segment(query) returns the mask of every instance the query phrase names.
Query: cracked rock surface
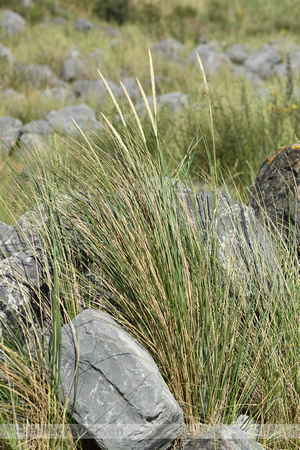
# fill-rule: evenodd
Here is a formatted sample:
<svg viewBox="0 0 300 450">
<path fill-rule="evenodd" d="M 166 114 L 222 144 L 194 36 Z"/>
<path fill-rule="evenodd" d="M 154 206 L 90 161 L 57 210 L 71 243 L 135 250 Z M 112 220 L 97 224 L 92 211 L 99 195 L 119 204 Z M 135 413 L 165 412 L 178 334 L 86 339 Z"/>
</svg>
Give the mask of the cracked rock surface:
<svg viewBox="0 0 300 450">
<path fill-rule="evenodd" d="M 183 425 L 183 414 L 164 381 L 154 361 L 148 352 L 113 320 L 108 314 L 94 310 L 86 310 L 62 328 L 61 363 L 61 394 L 63 399 L 68 395 L 68 409 L 74 408 L 73 417 L 80 426 L 89 433 L 89 437 L 95 440 L 99 448 L 115 450 L 127 448 L 134 450 L 166 448 L 179 434 Z"/>
</svg>

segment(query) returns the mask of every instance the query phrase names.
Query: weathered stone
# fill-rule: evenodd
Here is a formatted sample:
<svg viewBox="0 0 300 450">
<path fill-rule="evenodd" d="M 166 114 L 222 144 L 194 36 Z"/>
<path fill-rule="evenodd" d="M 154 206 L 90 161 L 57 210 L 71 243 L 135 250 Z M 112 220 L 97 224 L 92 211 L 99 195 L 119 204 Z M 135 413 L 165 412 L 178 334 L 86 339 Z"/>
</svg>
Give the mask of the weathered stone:
<svg viewBox="0 0 300 450">
<path fill-rule="evenodd" d="M 67 397 L 68 409 L 73 411 L 73 418 L 103 450 L 109 449 L 114 450 L 126 448 L 141 450 L 168 448 L 168 444 L 178 436 L 183 426 L 183 417 L 182 412 L 159 373 L 158 369 L 149 353 L 127 333 L 107 314 L 94 310 L 87 310 L 80 314 L 69 324 L 62 327 L 61 340 L 61 363 L 60 374 L 62 399 Z"/>
<path fill-rule="evenodd" d="M 172 111 L 172 112 L 176 112 L 180 109 L 186 107 L 188 102 L 188 95 L 181 92 L 171 92 L 161 95 L 160 96 L 159 94 L 157 103 L 159 107 L 166 107 Z"/>
<path fill-rule="evenodd" d="M 88 100 L 92 101 L 96 104 L 104 104 L 108 96 L 108 92 L 105 86 L 101 80 L 92 81 L 88 80 L 77 80 L 73 85 L 73 90 L 75 95 L 82 101 L 88 101 Z M 113 82 L 107 81 L 108 85 L 115 94 L 118 95 L 118 88 Z"/>
<path fill-rule="evenodd" d="M 77 77 L 79 73 L 81 63 L 78 58 L 69 58 L 64 61 L 63 62 L 61 70 L 61 78 L 66 81 L 71 82 L 69 81 L 74 81 Z"/>
<path fill-rule="evenodd" d="M 174 113 L 187 106 L 188 102 L 188 95 L 181 92 L 171 92 L 161 95 L 157 95 L 156 98 L 157 107 L 161 108 L 165 108 Z M 143 100 L 141 100 L 136 106 L 136 111 L 141 115 L 147 115 L 147 110 Z M 149 105 L 153 105 L 153 100 L 152 96 L 147 98 Z"/>
<path fill-rule="evenodd" d="M 12 64 L 16 63 L 16 59 L 9 49 L 2 44 L 0 42 L 0 58 L 1 60 L 4 59 L 9 63 Z"/>
<path fill-rule="evenodd" d="M 99 27 L 91 21 L 86 19 L 80 18 L 79 18 L 74 21 L 74 25 L 75 29 L 82 31 L 87 32 L 94 29 L 99 29 Z"/>
<path fill-rule="evenodd" d="M 292 71 L 295 76 L 299 76 L 300 74 L 300 51 L 297 51 L 291 55 L 291 67 Z"/>
<path fill-rule="evenodd" d="M 15 151 L 15 153 L 18 157 L 22 158 L 30 156 L 30 155 L 34 157 L 37 153 L 46 153 L 49 148 L 46 140 L 46 136 L 41 136 L 41 134 L 31 133 L 23 133 L 18 141 L 18 147 Z"/>
<path fill-rule="evenodd" d="M 263 164 L 257 176 L 250 187 L 250 193 L 249 202 L 259 220 L 270 225 L 279 231 L 287 242 L 288 240 L 291 244 L 295 238 L 299 253 L 300 245 L 300 205 L 299 196 L 300 174 L 300 144 L 294 144 L 282 148 L 268 158 Z"/>
<path fill-rule="evenodd" d="M 163 58 L 168 59 L 174 61 L 179 61 L 180 58 L 183 53 L 185 47 L 184 46 L 181 42 L 173 38 L 168 38 L 164 40 L 156 43 L 151 46 L 151 49 L 155 52 L 163 57 Z"/>
<path fill-rule="evenodd" d="M 12 35 L 19 34 L 24 29 L 26 24 L 26 20 L 20 15 L 12 11 L 7 9 L 3 13 L 2 17 L 0 21 L 0 26 L 4 29 L 6 34 L 8 35 Z"/>
<path fill-rule="evenodd" d="M 97 49 L 88 54 L 88 57 L 94 61 L 99 64 L 102 63 L 104 53 L 106 53 L 101 49 Z"/>
<path fill-rule="evenodd" d="M 226 55 L 233 63 L 238 64 L 243 64 L 248 57 L 249 55 L 249 46 L 245 45 L 241 45 L 233 44 L 224 51 Z"/>
<path fill-rule="evenodd" d="M 46 269 L 46 261 L 42 260 L 42 252 L 27 250 L 15 253 L 7 259 L 3 259 L 0 263 L 0 321 L 6 337 L 15 339 L 17 334 L 20 338 L 23 335 L 21 323 L 23 322 L 27 328 L 41 316 L 40 306 L 34 300 L 36 292 L 42 293 L 40 288 L 44 285 L 43 273 Z"/>
<path fill-rule="evenodd" d="M 25 77 L 27 84 L 39 88 L 47 86 L 51 86 L 55 85 L 58 81 L 58 79 L 55 73 L 49 66 L 45 65 L 27 65 L 23 66 L 16 67 L 15 70 Z"/>
<path fill-rule="evenodd" d="M 231 62 L 227 56 L 223 53 L 215 51 L 213 47 L 209 44 L 201 44 L 193 50 L 187 57 L 185 61 L 188 63 L 195 63 L 199 68 L 199 64 L 197 60 L 197 54 L 198 54 L 202 62 L 206 75 L 213 76 L 218 75 L 223 67 L 232 68 Z"/>
<path fill-rule="evenodd" d="M 58 111 L 52 111 L 48 114 L 47 119 L 53 129 L 56 129 L 69 134 L 81 134 L 73 121 L 84 131 L 87 131 L 93 128 L 99 128 L 99 124 L 97 123 L 96 118 L 95 112 L 92 108 L 87 105 L 82 103 L 82 104 L 65 107 Z"/>
<path fill-rule="evenodd" d="M 3 156 L 7 156 L 17 143 L 22 126 L 21 120 L 9 116 L 0 118 L 0 152 Z"/>
<path fill-rule="evenodd" d="M 46 100 L 53 101 L 55 101 L 57 105 L 58 100 L 61 104 L 62 107 L 68 99 L 71 101 L 75 98 L 72 92 L 71 93 L 68 87 L 62 87 L 64 86 L 60 87 L 48 88 L 46 89 L 41 91 L 41 97 Z"/>
<path fill-rule="evenodd" d="M 9 257 L 19 252 L 26 251 L 36 251 L 41 250 L 43 246 L 40 241 L 39 234 L 39 227 L 43 232 L 45 224 L 46 214 L 43 206 L 41 206 L 39 212 L 35 211 L 36 210 L 29 211 L 22 215 L 13 227 L 8 230 L 2 237 L 2 242 L 1 251 Z"/>
<path fill-rule="evenodd" d="M 3 242 L 3 236 L 7 233 L 12 230 L 13 227 L 12 226 L 5 223 L 1 221 L 0 222 L 0 246 L 2 246 Z"/>
<path fill-rule="evenodd" d="M 269 234 L 256 218 L 253 209 L 243 205 L 225 196 L 224 194 L 218 193 L 216 205 L 213 192 L 201 192 L 196 196 L 197 205 L 193 205 L 191 194 L 185 190 L 181 190 L 178 195 L 181 200 L 186 202 L 187 206 L 188 214 L 202 234 L 207 249 L 210 251 L 215 242 L 217 249 L 217 256 L 224 269 L 233 279 L 247 283 L 248 289 L 248 295 L 251 291 L 251 287 L 255 280 L 259 279 L 262 285 L 267 288 L 276 281 L 276 274 L 278 274 L 278 262 L 276 256 L 276 250 L 272 240 Z"/>
<path fill-rule="evenodd" d="M 282 78 L 286 76 L 287 74 L 287 67 L 286 63 L 279 63 L 281 64 L 276 64 L 274 67 L 274 72 L 278 77 Z"/>
<path fill-rule="evenodd" d="M 244 77 L 252 83 L 253 87 L 257 88 L 258 87 L 262 86 L 263 83 L 261 78 L 256 74 L 248 69 L 245 65 L 238 65 L 234 64 L 233 66 L 233 70 L 237 77 Z"/>
<path fill-rule="evenodd" d="M 127 91 L 129 95 L 132 100 L 136 100 L 136 99 L 141 97 L 141 93 L 136 81 L 134 78 L 127 78 L 121 81 Z M 124 92 L 123 88 L 120 86 L 118 88 L 118 96 L 120 97 L 124 95 L 125 95 Z"/>
<path fill-rule="evenodd" d="M 216 428 L 183 444 L 182 449 L 185 450 L 216 450 L 214 449 L 223 450 L 257 450 L 265 448 L 256 442 L 253 438 L 236 426 L 221 426 L 223 427 Z"/>
<path fill-rule="evenodd" d="M 44 120 L 38 120 L 40 119 L 33 121 L 32 121 L 26 124 L 22 127 L 22 133 L 30 133 L 39 134 L 43 135 L 51 133 L 52 129 L 48 121 Z"/>
<path fill-rule="evenodd" d="M 27 8 L 31 6 L 32 0 L 21 0 L 20 2 L 22 6 Z"/>
<path fill-rule="evenodd" d="M 63 17 L 55 17 L 51 22 L 53 25 L 58 26 L 65 26 L 67 22 Z"/>
<path fill-rule="evenodd" d="M 281 57 L 278 51 L 269 45 L 263 45 L 245 60 L 245 66 L 250 70 L 258 75 L 264 79 L 272 77 L 274 73 L 274 65 L 281 63 Z"/>
<path fill-rule="evenodd" d="M 5 89 L 1 94 L 5 99 L 14 101 L 17 100 L 24 100 L 25 97 L 24 96 L 22 93 L 15 91 L 17 90 L 12 89 L 8 88 L 10 89 Z"/>
<path fill-rule="evenodd" d="M 0 264 L 0 278 L 5 277 L 10 277 L 20 281 L 22 284 L 26 284 L 29 286 L 41 286 L 41 269 L 38 264 L 39 256 L 38 251 L 35 255 L 31 250 L 27 250 L 14 253 L 12 256 L 7 259 L 2 260 Z"/>
</svg>

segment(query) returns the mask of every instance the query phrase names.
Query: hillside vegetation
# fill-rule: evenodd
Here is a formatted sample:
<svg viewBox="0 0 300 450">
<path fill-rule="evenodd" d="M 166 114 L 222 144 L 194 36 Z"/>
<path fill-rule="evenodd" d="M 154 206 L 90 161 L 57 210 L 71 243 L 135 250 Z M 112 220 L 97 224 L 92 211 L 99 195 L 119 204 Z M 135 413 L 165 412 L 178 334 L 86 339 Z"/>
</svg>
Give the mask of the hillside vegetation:
<svg viewBox="0 0 300 450">
<path fill-rule="evenodd" d="M 101 65 L 95 64 L 91 78 L 118 82 L 124 76 L 137 77 L 144 91 L 146 115 L 140 115 L 129 98 L 115 98 L 112 92 L 100 106 L 91 97 L 87 101 L 106 131 L 69 136 L 58 132 L 53 138 L 46 157 L 31 149 L 24 159 L 12 154 L 1 158 L 0 183 L 0 220 L 12 225 L 26 210 L 35 209 L 36 231 L 44 245 L 45 271 L 42 289 L 36 288 L 35 299 L 42 304 L 44 325 L 54 331 L 50 337 L 53 353 L 50 358 L 46 350 L 48 344 L 29 307 L 25 318 L 32 328 L 29 332 L 21 318 L 15 317 L 26 343 L 9 328 L 0 339 L 0 421 L 3 426 L 15 424 L 73 424 L 72 414 L 59 402 L 58 379 L 61 326 L 73 319 L 83 307 L 106 309 L 98 297 L 97 285 L 84 275 L 87 269 L 103 278 L 112 304 L 109 311 L 152 355 L 169 388 L 182 409 L 187 425 L 230 423 L 240 414 L 247 414 L 260 424 L 300 424 L 299 358 L 299 271 L 294 241 L 286 243 L 274 229 L 269 230 L 278 264 L 274 278 L 255 262 L 261 260 L 260 248 L 252 248 L 255 264 L 248 267 L 247 276 L 243 276 L 242 258 L 222 264 L 220 247 L 212 225 L 207 232 L 209 246 L 205 247 L 197 227 L 186 219 L 184 205 L 171 203 L 176 197 L 177 179 L 191 187 L 191 197 L 204 188 L 211 189 L 216 200 L 218 189 L 242 203 L 247 203 L 249 186 L 264 160 L 280 147 L 298 141 L 300 113 L 300 95 L 297 89 L 298 75 L 289 68 L 289 61 L 284 60 L 286 71 L 283 77 L 273 76 L 256 86 L 245 76 L 238 76 L 226 67 L 214 76 L 204 74 L 201 65 L 180 64 L 148 51 L 153 43 L 172 37 L 184 43 L 184 59 L 201 42 L 209 42 L 220 51 L 234 44 L 246 44 L 255 49 L 273 40 L 284 56 L 286 48 L 298 44 L 300 3 L 296 1 L 192 0 L 140 1 L 60 0 L 59 6 L 51 0 L 34 0 L 29 8 L 22 7 L 17 0 L 0 0 L 0 15 L 5 8 L 13 9 L 26 17 L 27 25 L 21 36 L 3 36 L 2 42 L 23 64 L 47 64 L 60 76 L 62 60 L 74 46 L 85 56 L 96 48 L 104 50 Z M 69 104 L 62 98 L 46 100 L 21 77 L 16 79 L 12 66 L 2 65 L 2 89 L 14 89 L 24 94 L 23 100 L 1 102 L 0 116 L 14 116 L 27 123 Z M 83 442 L 74 442 L 70 433 L 60 438 L 45 440 L 16 438 L 0 442 L 6 449 L 25 448 L 60 449 L 85 448 Z M 156 95 L 179 91 L 189 96 L 189 104 L 174 114 L 163 108 L 156 110 Z M 261 443 L 267 448 L 299 449 L 299 440 L 269 437 Z M 76 30 L 72 23 L 79 17 L 92 20 L 100 28 L 86 33 Z M 61 27 L 52 22 L 57 16 L 65 20 Z"/>
<path fill-rule="evenodd" d="M 204 1 L 184 3 L 176 2 L 130 2 L 127 13 L 119 8 L 119 0 L 86 2 L 61 1 L 58 8 L 53 1 L 34 1 L 29 8 L 22 8 L 18 1 L 12 2 L 3 0 L 0 6 L 12 8 L 21 13 L 29 22 L 20 40 L 18 36 L 3 37 L 2 43 L 8 47 L 21 64 L 48 64 L 59 77 L 62 59 L 74 45 L 79 46 L 84 57 L 95 48 L 103 48 L 104 56 L 101 65 L 95 63 L 93 78 L 98 79 L 98 68 L 108 80 L 118 83 L 123 70 L 129 76 L 138 77 L 147 94 L 151 95 L 149 87 L 148 50 L 153 43 L 168 37 L 174 37 L 184 43 L 186 56 L 200 41 L 208 38 L 219 50 L 233 43 L 247 44 L 255 48 L 277 38 L 281 50 L 297 41 L 298 25 L 296 20 L 300 7 L 297 1 L 290 1 L 288 5 L 271 1 L 235 2 Z M 228 70 L 219 76 L 209 79 L 214 125 L 217 159 L 224 172 L 225 179 L 233 179 L 241 195 L 246 199 L 242 189 L 248 188 L 253 177 L 266 157 L 280 147 L 295 141 L 298 132 L 299 112 L 297 94 L 285 95 L 290 86 L 297 87 L 297 79 L 274 78 L 263 83 L 272 94 L 264 96 L 253 90 L 252 84 L 246 79 L 237 77 Z M 155 72 L 160 80 L 158 84 L 159 93 L 181 91 L 189 95 L 191 105 L 170 121 L 168 115 L 163 113 L 158 117 L 160 133 L 174 159 L 178 162 L 193 140 L 204 136 L 209 148 L 211 144 L 210 121 L 198 67 L 179 65 L 153 54 Z M 22 79 L 14 77 L 9 66 L 1 67 L 2 77 L 2 88 L 13 88 L 25 94 L 24 99 L 16 102 L 7 100 L 0 103 L 0 116 L 15 116 L 25 123 L 36 119 L 39 113 L 45 116 L 51 110 L 63 106 L 63 100 L 50 101 L 42 100 L 35 89 L 27 85 Z M 116 15 L 111 18 L 113 27 L 119 27 L 123 35 L 114 37 L 105 32 L 105 24 L 99 15 L 104 14 L 99 7 L 100 3 L 113 5 Z M 85 34 L 74 29 L 72 22 L 77 17 L 89 18 L 100 26 L 100 30 Z M 205 141 L 201 138 L 196 151 L 192 170 L 198 174 L 199 166 L 207 171 Z M 66 19 L 63 27 L 54 26 L 50 20 L 58 16 Z M 7 169 L 2 168 L 1 187 L 8 185 Z M 103 107 L 107 115 L 114 114 L 113 104 L 109 103 Z M 100 107 L 92 102 L 92 106 L 100 112 Z M 18 162 L 8 159 L 15 167 Z M 11 220 L 5 213 L 4 219 Z M 124 21 L 121 27 L 117 21 Z"/>
</svg>

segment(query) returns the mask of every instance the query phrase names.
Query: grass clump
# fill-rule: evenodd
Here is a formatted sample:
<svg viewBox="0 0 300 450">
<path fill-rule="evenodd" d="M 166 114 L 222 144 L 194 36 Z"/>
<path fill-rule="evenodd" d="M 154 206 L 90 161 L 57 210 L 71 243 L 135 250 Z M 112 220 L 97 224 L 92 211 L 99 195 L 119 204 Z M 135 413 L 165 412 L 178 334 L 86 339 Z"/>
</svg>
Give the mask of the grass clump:
<svg viewBox="0 0 300 450">
<path fill-rule="evenodd" d="M 117 100 L 112 97 L 121 122 L 117 129 L 104 113 L 102 119 L 108 130 L 105 136 L 85 136 L 66 145 L 57 146 L 48 156 L 47 166 L 42 162 L 30 173 L 30 190 L 21 187 L 46 223 L 42 237 L 46 253 L 51 256 L 52 276 L 45 276 L 50 300 L 47 315 L 55 345 L 59 349 L 60 327 L 82 309 L 87 307 L 106 310 L 151 353 L 172 393 L 183 410 L 186 423 L 212 425 L 231 422 L 241 413 L 248 414 L 261 424 L 274 423 L 299 424 L 299 319 L 298 315 L 300 298 L 298 272 L 279 236 L 273 235 L 279 261 L 277 275 L 267 283 L 263 267 L 250 266 L 247 279 L 241 276 L 242 254 L 233 262 L 221 260 L 219 237 L 212 222 L 203 230 L 196 206 L 195 189 L 188 175 L 194 148 L 190 147 L 180 164 L 171 166 L 165 157 L 166 147 L 158 132 L 159 114 L 156 106 L 154 76 L 151 72 L 153 103 L 151 108 L 142 90 L 152 134 L 150 149 L 147 130 L 140 120 L 129 96 L 125 94 L 128 104 L 126 112 L 131 111 L 131 119 L 126 116 Z M 216 153 L 208 151 L 214 196 L 217 201 L 219 179 Z M 7 400 L 12 406 L 3 409 L 3 422 L 12 416 L 13 405 L 18 406 L 17 398 L 9 399 L 9 386 L 5 385 Z M 40 381 L 32 378 L 36 391 L 30 394 L 34 404 L 38 401 L 37 394 Z M 180 192 L 184 192 L 195 209 L 194 218 L 190 215 L 186 201 Z M 67 422 L 71 419 L 57 408 L 53 417 Z M 29 359 L 23 358 L 27 373 L 35 369 Z M 18 421 L 29 420 L 23 409 L 18 411 Z M 53 368 L 57 367 L 58 353 L 51 358 Z M 25 380 L 22 389 L 30 391 L 31 384 Z M 286 440 L 282 448 L 292 448 L 292 443 Z M 252 250 L 254 262 L 258 257 L 255 245 Z M 45 367 L 45 361 L 41 358 L 33 361 Z M 45 208 L 37 208 L 42 201 Z M 3 347 L 5 354 L 11 350 Z"/>
</svg>

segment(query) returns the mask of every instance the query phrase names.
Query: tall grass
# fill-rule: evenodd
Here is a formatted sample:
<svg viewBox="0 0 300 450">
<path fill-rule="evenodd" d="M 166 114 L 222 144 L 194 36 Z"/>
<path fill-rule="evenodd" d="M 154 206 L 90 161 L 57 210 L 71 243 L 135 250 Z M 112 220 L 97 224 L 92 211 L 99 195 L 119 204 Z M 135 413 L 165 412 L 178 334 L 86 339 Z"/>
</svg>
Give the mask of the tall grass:
<svg viewBox="0 0 300 450">
<path fill-rule="evenodd" d="M 248 414 L 260 423 L 299 424 L 299 287 L 298 272 L 279 236 L 273 235 L 277 250 L 278 270 L 276 277 L 267 281 L 263 268 L 250 267 L 248 277 L 241 276 L 242 260 L 224 262 L 221 257 L 217 230 L 213 223 L 203 229 L 196 205 L 195 190 L 187 172 L 193 153 L 192 146 L 176 169 L 170 166 L 165 154 L 167 144 L 161 140 L 158 128 L 159 120 L 154 101 L 152 111 L 143 92 L 152 135 L 150 149 L 147 129 L 138 116 L 129 97 L 125 116 L 116 99 L 112 96 L 114 105 L 121 118 L 121 124 L 116 127 L 104 114 L 102 118 L 107 127 L 107 135 L 88 137 L 84 135 L 67 146 L 62 143 L 49 152 L 47 166 L 41 159 L 29 173 L 30 183 L 21 186 L 44 224 L 42 229 L 37 225 L 50 269 L 45 269 L 44 280 L 49 304 L 39 291 L 36 296 L 52 331 L 51 358 L 46 358 L 48 342 L 43 339 L 43 329 L 31 320 L 33 331 L 39 338 L 32 339 L 27 328 L 22 328 L 27 340 L 34 343 L 35 358 L 26 346 L 2 342 L 2 423 L 67 423 L 70 419 L 58 402 L 57 381 L 59 364 L 60 327 L 83 308 L 101 308 L 113 315 L 126 330 L 149 350 L 174 396 L 183 410 L 186 424 L 208 424 L 231 423 L 241 413 Z M 216 202 L 218 198 L 217 184 L 222 182 L 216 169 L 216 158 L 212 152 L 208 156 Z M 282 448 L 293 448 L 293 442 L 285 441 Z M 190 215 L 187 202 L 194 207 L 194 216 Z M 152 92 L 155 100 L 154 76 L 152 72 Z M 253 247 L 253 258 L 259 258 L 257 249 Z M 25 439 L 28 448 L 36 444 Z M 11 447 L 15 448 L 17 441 L 11 439 Z M 44 380 L 52 380 L 49 388 Z M 66 439 L 64 445 L 73 445 Z M 50 441 L 45 445 L 58 445 Z"/>
</svg>

